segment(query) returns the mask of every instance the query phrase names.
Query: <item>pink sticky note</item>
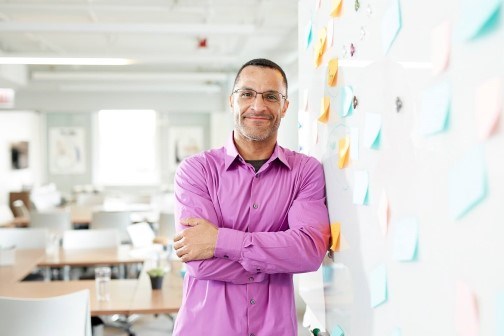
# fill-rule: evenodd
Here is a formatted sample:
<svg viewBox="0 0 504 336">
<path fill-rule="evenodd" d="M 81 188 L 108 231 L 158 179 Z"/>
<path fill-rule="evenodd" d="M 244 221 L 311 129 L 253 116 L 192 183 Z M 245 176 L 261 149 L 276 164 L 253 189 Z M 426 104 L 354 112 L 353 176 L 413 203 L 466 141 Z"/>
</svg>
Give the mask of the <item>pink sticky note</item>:
<svg viewBox="0 0 504 336">
<path fill-rule="evenodd" d="M 478 134 L 479 138 L 483 140 L 488 138 L 497 131 L 500 115 L 503 107 L 502 100 L 502 83 L 501 79 L 496 77 L 496 78 L 486 81 L 478 87 L 475 100 L 476 104 L 476 115 Z"/>
<path fill-rule="evenodd" d="M 448 21 L 446 21 L 441 24 L 433 29 L 431 35 L 431 61 L 433 66 L 432 71 L 433 75 L 438 75 L 447 69 L 449 63 L 451 48 L 451 23 Z"/>
<path fill-rule="evenodd" d="M 382 233 L 384 236 L 387 234 L 388 228 L 390 209 L 389 211 L 389 202 L 385 190 L 383 190 L 381 194 L 378 206 L 378 219 Z"/>
<path fill-rule="evenodd" d="M 479 336 L 479 317 L 476 297 L 472 290 L 464 283 L 459 281 L 456 286 L 455 314 L 456 334 L 458 336 Z"/>
</svg>

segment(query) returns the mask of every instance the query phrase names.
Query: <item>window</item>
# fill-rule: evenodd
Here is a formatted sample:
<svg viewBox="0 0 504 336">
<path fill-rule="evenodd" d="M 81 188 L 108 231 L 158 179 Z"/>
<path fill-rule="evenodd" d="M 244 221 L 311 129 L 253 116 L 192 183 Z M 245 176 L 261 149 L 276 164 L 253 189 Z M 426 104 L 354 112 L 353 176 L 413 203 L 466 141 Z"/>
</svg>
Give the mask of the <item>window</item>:
<svg viewBox="0 0 504 336">
<path fill-rule="evenodd" d="M 98 152 L 97 177 L 97 183 L 104 185 L 147 185 L 159 183 L 159 175 L 156 156 L 157 150 L 157 142 L 156 127 L 157 115 L 155 110 L 100 110 L 98 114 L 98 143 L 96 147 Z"/>
</svg>

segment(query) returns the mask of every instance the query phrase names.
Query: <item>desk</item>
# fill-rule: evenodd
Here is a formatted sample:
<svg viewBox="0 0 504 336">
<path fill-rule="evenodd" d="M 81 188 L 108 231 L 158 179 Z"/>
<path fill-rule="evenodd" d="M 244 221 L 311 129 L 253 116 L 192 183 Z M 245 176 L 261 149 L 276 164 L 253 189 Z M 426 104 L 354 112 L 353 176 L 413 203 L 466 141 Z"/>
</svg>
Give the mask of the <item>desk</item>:
<svg viewBox="0 0 504 336">
<path fill-rule="evenodd" d="M 52 267 L 73 266 L 80 267 L 87 266 L 110 265 L 119 265 L 139 263 L 143 263 L 144 259 L 138 256 L 134 256 L 130 254 L 131 248 L 128 246 L 120 246 L 117 248 L 91 249 L 59 249 L 58 253 L 51 255 L 46 255 L 36 264 L 41 267 Z"/>
</svg>

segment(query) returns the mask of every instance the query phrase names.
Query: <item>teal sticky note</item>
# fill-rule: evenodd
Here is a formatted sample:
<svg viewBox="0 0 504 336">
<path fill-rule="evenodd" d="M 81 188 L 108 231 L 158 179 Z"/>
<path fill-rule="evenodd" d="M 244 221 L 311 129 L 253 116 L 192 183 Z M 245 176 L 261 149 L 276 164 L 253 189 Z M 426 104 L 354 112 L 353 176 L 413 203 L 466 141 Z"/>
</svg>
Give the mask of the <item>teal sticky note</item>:
<svg viewBox="0 0 504 336">
<path fill-rule="evenodd" d="M 497 320 L 497 331 L 496 336 L 504 336 L 504 292 L 501 292 L 497 294 L 496 314 Z"/>
<path fill-rule="evenodd" d="M 342 117 L 346 117 L 352 114 L 353 112 L 353 96 L 354 98 L 353 88 L 350 86 L 344 86 L 339 89 L 340 97 L 340 114 Z"/>
<path fill-rule="evenodd" d="M 450 214 L 453 219 L 457 219 L 461 218 L 485 198 L 487 194 L 487 180 L 483 149 L 483 145 L 477 145 L 468 151 L 451 169 L 448 176 L 449 188 L 449 208 Z"/>
<path fill-rule="evenodd" d="M 400 261 L 414 261 L 417 259 L 418 243 L 418 222 L 417 218 L 413 217 L 408 217 L 396 221 L 393 226 L 395 231 L 394 242 L 394 259 Z"/>
<path fill-rule="evenodd" d="M 420 122 L 421 132 L 425 135 L 431 135 L 446 131 L 449 126 L 449 118 L 451 102 L 451 85 L 446 81 L 442 81 L 424 91 L 422 98 L 420 116 Z"/>
<path fill-rule="evenodd" d="M 371 299 L 371 307 L 376 307 L 386 302 L 388 294 L 387 293 L 387 284 L 386 269 L 385 264 L 382 264 L 373 269 L 371 273 L 370 272 L 369 280 Z"/>
<path fill-rule="evenodd" d="M 331 331 L 330 335 L 333 336 L 344 336 L 345 334 L 342 328 L 338 325 L 336 325 Z"/>
<path fill-rule="evenodd" d="M 364 126 L 363 133 L 364 131 L 363 138 L 363 143 L 367 148 L 374 149 L 379 149 L 381 140 L 381 133 L 382 119 L 380 114 L 372 113 L 366 113 L 365 116 Z"/>
<path fill-rule="evenodd" d="M 306 48 L 308 48 L 312 41 L 313 37 L 313 33 L 312 22 L 310 21 L 306 29 Z"/>
<path fill-rule="evenodd" d="M 387 54 L 394 42 L 397 36 L 401 29 L 402 25 L 402 21 L 400 5 L 400 0 L 392 0 L 392 4 L 386 11 L 382 19 L 381 32 L 382 45 L 383 53 Z"/>
<path fill-rule="evenodd" d="M 476 1 L 472 0 L 460 0 L 460 14 L 456 29 L 456 34 L 461 38 L 467 40 L 473 40 L 485 35 L 495 30 L 499 26 L 502 9 L 502 0 L 480 0 Z"/>
<path fill-rule="evenodd" d="M 354 182 L 353 203 L 357 205 L 368 205 L 368 197 L 369 179 L 367 171 L 354 171 Z"/>
<path fill-rule="evenodd" d="M 401 336 L 402 334 L 402 333 L 400 328 L 396 328 L 392 331 L 391 336 Z"/>
</svg>

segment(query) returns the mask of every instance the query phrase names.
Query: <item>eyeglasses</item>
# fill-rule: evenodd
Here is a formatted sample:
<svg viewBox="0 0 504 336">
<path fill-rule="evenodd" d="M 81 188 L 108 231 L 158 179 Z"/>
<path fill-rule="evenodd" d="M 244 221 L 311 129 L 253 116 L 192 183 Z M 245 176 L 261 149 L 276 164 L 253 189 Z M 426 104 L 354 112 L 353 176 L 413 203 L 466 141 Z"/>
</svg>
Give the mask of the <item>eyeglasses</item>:
<svg viewBox="0 0 504 336">
<path fill-rule="evenodd" d="M 251 102 L 256 99 L 257 95 L 261 94 L 264 101 L 270 103 L 279 103 L 282 99 L 286 100 L 286 96 L 276 91 L 272 91 L 258 92 L 252 89 L 237 89 L 232 92 L 232 94 L 239 93 L 238 98 L 242 101 L 247 102 Z"/>
</svg>

